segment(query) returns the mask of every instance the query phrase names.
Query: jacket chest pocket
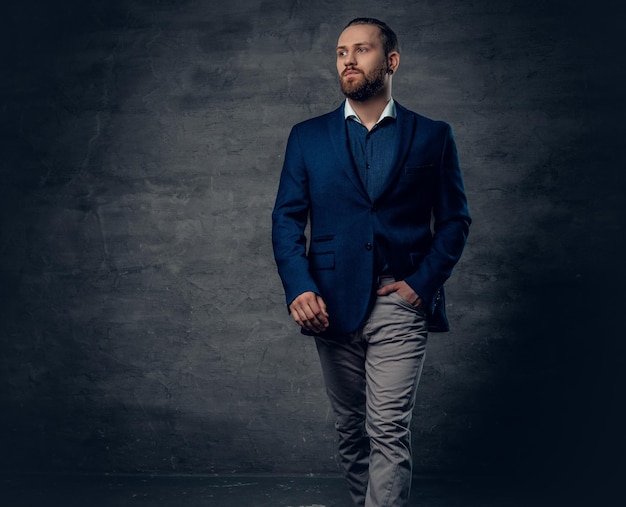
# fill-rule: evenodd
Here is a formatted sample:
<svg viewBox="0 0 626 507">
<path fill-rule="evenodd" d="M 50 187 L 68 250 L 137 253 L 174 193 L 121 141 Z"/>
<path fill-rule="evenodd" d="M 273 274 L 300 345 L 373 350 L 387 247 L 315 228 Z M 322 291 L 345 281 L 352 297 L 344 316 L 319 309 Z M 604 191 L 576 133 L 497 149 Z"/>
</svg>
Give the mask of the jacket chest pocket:
<svg viewBox="0 0 626 507">
<path fill-rule="evenodd" d="M 427 164 L 423 165 L 408 165 L 404 167 L 403 175 L 407 177 L 421 177 L 430 176 L 434 175 L 436 168 L 435 164 Z"/>
</svg>

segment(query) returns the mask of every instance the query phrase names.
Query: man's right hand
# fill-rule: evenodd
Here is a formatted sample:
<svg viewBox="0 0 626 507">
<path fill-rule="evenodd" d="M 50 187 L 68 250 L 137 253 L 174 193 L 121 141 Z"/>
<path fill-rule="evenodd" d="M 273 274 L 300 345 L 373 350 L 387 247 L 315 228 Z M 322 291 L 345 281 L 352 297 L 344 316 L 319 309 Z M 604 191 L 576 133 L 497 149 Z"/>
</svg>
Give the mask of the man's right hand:
<svg viewBox="0 0 626 507">
<path fill-rule="evenodd" d="M 315 333 L 320 333 L 326 330 L 329 325 L 328 314 L 326 310 L 326 305 L 321 297 L 314 292 L 304 292 L 295 298 L 289 306 L 290 311 L 294 319 L 302 328 Z"/>
</svg>

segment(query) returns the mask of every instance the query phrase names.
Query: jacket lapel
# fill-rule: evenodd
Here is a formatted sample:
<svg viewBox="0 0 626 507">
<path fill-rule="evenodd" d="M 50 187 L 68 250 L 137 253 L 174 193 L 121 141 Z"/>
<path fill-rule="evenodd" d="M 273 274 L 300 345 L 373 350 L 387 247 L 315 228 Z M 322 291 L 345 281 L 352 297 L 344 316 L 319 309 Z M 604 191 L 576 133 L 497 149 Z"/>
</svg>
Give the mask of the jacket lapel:
<svg viewBox="0 0 626 507">
<path fill-rule="evenodd" d="M 345 123 L 344 108 L 343 104 L 329 116 L 328 129 L 331 143 L 340 165 L 348 178 L 362 195 L 369 199 L 367 193 L 354 165 L 350 152 Z"/>
<path fill-rule="evenodd" d="M 397 135 L 394 161 L 392 167 L 382 191 L 380 195 L 384 194 L 394 180 L 395 181 L 398 174 L 403 168 L 404 162 L 412 144 L 415 130 L 415 117 L 407 110 L 396 102 L 396 107 Z"/>
</svg>

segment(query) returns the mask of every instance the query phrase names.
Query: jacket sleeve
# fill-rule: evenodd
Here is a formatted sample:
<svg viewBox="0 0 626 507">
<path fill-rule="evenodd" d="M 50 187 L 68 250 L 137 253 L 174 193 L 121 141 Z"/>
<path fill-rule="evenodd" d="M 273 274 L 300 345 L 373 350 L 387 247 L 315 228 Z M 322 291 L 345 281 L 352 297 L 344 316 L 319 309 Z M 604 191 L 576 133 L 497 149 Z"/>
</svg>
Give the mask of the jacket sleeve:
<svg viewBox="0 0 626 507">
<path fill-rule="evenodd" d="M 320 293 L 309 271 L 309 265 L 306 253 L 306 241 L 305 230 L 309 214 L 310 204 L 310 198 L 307 172 L 296 127 L 291 130 L 288 141 L 275 204 L 272 215 L 272 240 L 275 259 L 280 277 L 284 287 L 287 306 L 299 295 L 308 291 Z"/>
<path fill-rule="evenodd" d="M 468 234 L 471 221 L 456 147 L 451 129 L 447 125 L 442 151 L 436 197 L 433 206 L 433 239 L 430 250 L 420 264 L 416 272 L 404 279 L 424 300 L 431 312 L 433 312 L 437 293 L 451 274 L 453 268 L 461 256 Z"/>
</svg>

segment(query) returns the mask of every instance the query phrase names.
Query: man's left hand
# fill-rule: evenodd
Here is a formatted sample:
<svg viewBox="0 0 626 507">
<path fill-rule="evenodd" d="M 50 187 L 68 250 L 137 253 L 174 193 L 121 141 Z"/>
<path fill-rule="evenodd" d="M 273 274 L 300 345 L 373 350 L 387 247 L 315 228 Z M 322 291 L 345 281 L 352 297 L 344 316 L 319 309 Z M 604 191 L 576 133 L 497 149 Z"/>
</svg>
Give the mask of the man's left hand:
<svg viewBox="0 0 626 507">
<path fill-rule="evenodd" d="M 397 292 L 399 296 L 413 306 L 419 308 L 423 303 L 423 301 L 419 295 L 404 281 L 398 281 L 384 286 L 377 290 L 377 295 L 382 296 L 387 295 L 393 292 Z"/>
</svg>

